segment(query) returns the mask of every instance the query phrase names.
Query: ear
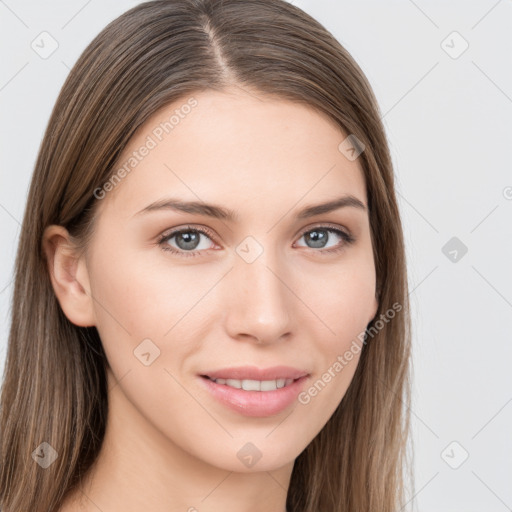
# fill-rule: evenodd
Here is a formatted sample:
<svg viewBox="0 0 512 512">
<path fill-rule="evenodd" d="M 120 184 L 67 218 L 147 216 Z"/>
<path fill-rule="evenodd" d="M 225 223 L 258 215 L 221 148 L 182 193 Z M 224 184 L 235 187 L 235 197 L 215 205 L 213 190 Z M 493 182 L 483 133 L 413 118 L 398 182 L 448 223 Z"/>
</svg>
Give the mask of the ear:
<svg viewBox="0 0 512 512">
<path fill-rule="evenodd" d="M 47 259 L 48 269 L 53 288 L 59 303 L 65 315 L 73 324 L 84 327 L 94 326 L 96 322 L 94 314 L 93 301 L 90 291 L 88 272 L 84 257 L 79 257 L 68 232 L 63 226 L 51 225 L 46 228 L 43 235 L 42 246 Z"/>
</svg>

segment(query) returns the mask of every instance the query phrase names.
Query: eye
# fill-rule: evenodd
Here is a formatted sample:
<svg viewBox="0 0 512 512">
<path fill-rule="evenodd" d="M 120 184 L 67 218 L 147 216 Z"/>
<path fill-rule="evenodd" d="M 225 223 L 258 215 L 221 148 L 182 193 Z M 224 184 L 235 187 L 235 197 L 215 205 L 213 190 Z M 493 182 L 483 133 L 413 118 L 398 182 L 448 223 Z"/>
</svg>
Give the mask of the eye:
<svg viewBox="0 0 512 512">
<path fill-rule="evenodd" d="M 315 249 L 324 249 L 316 252 L 327 253 L 331 253 L 341 251 L 346 245 L 354 242 L 355 240 L 352 235 L 338 228 L 324 225 L 315 227 L 304 232 L 300 237 L 305 239 L 308 248 Z M 342 240 L 342 243 L 336 243 L 337 238 Z M 331 241 L 335 244 L 328 245 Z"/>
<path fill-rule="evenodd" d="M 159 238 L 158 243 L 163 250 L 176 254 L 182 255 L 186 257 L 191 256 L 196 256 L 199 250 L 206 250 L 211 248 L 207 243 L 201 248 L 202 238 L 205 238 L 211 240 L 209 231 L 204 228 L 186 226 L 188 227 L 180 229 L 166 234 Z M 168 243 L 173 239 L 176 239 L 175 243 L 178 247 L 174 247 Z"/>
</svg>

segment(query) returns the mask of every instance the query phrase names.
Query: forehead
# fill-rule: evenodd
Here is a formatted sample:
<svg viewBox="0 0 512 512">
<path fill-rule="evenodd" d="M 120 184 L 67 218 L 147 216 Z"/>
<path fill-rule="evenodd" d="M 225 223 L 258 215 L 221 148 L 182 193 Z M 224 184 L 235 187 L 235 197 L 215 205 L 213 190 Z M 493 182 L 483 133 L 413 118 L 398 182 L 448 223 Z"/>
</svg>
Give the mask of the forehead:
<svg viewBox="0 0 512 512">
<path fill-rule="evenodd" d="M 167 194 L 189 200 L 223 203 L 236 210 L 273 208 L 292 204 L 304 198 L 305 202 L 338 197 L 343 193 L 353 194 L 366 204 L 365 182 L 359 160 L 351 160 L 338 148 L 348 135 L 328 116 L 304 104 L 233 88 L 222 92 L 206 91 L 190 95 L 160 109 L 137 131 L 118 159 L 113 171 L 123 176 L 107 195 L 108 201 L 127 214 L 140 210 L 151 200 L 156 200 Z"/>
</svg>

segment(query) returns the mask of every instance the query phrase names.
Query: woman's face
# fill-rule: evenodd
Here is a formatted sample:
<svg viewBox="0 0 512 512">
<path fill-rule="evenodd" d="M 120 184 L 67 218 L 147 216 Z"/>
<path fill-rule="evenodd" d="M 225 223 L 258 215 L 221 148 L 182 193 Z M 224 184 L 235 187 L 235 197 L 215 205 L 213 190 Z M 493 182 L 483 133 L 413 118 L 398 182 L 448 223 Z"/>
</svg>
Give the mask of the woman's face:
<svg viewBox="0 0 512 512">
<path fill-rule="evenodd" d="M 338 148 L 347 137 L 327 117 L 301 104 L 246 93 L 234 88 L 222 93 L 210 91 L 195 94 L 159 111 L 136 133 L 116 164 L 117 179 L 94 193 L 100 200 L 95 234 L 86 256 L 83 279 L 90 292 L 92 316 L 108 357 L 111 387 L 125 400 L 126 429 L 143 424 L 146 433 L 165 445 L 175 447 L 204 462 L 231 471 L 271 470 L 292 462 L 324 426 L 344 396 L 359 361 L 359 351 L 353 345 L 376 313 L 375 276 L 364 177 L 358 160 Z M 349 196 L 357 200 L 338 208 L 314 212 L 308 209 Z M 111 401 L 109 414 L 116 415 L 116 401 Z M 206 376 L 230 379 L 216 384 Z M 352 346 L 352 359 L 343 358 Z"/>
</svg>

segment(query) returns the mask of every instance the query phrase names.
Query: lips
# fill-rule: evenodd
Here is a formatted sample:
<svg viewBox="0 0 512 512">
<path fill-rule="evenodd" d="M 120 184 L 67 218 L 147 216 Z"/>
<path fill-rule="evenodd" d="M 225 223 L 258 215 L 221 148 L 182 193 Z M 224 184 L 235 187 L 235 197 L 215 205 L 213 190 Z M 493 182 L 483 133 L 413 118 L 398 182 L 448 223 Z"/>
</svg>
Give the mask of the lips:
<svg viewBox="0 0 512 512">
<path fill-rule="evenodd" d="M 278 414 L 286 410 L 293 405 L 309 378 L 309 374 L 289 367 L 276 367 L 264 370 L 259 370 L 253 367 L 249 372 L 246 366 L 242 371 L 242 368 L 221 370 L 214 372 L 208 372 L 214 375 L 240 375 L 244 376 L 251 375 L 256 375 L 259 379 L 225 379 L 219 378 L 213 379 L 203 374 L 198 376 L 201 386 L 216 400 L 228 408 L 240 414 L 251 417 L 266 417 Z M 295 379 L 270 379 L 264 375 L 303 375 Z M 281 388 L 279 384 L 284 384 Z"/>
</svg>

